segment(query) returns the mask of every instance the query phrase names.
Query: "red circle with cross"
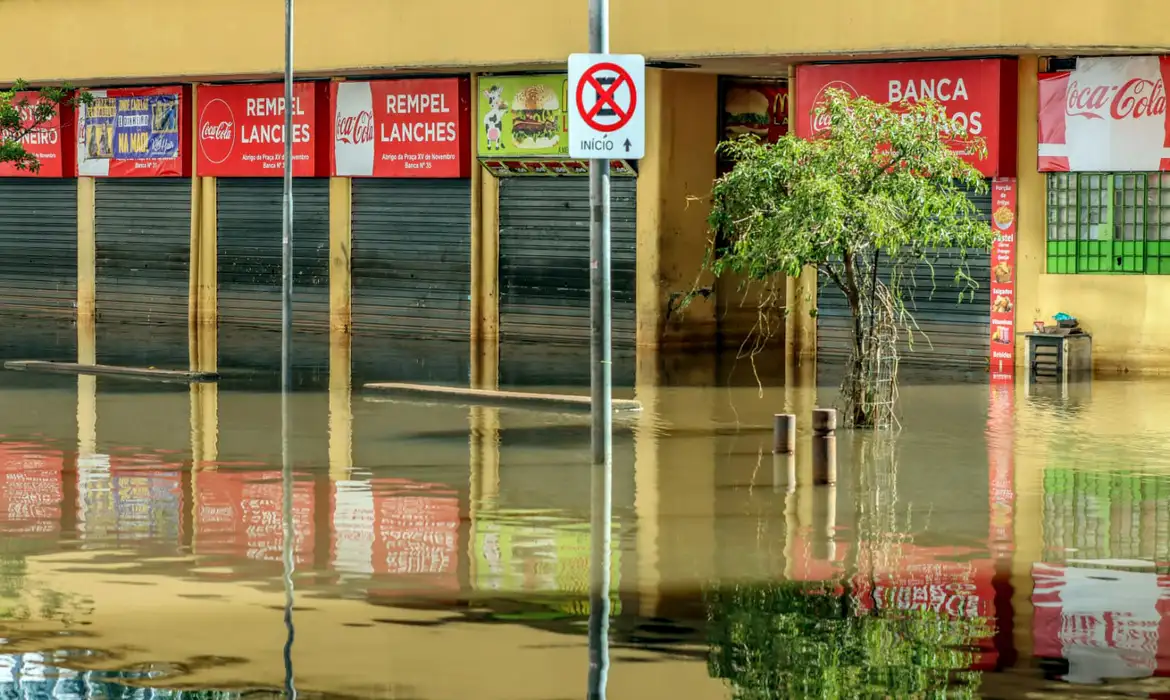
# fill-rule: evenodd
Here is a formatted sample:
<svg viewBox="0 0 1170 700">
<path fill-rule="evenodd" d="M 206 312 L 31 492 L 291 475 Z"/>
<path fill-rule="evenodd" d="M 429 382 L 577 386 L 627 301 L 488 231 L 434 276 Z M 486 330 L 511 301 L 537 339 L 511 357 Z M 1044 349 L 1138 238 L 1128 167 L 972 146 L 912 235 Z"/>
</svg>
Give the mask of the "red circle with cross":
<svg viewBox="0 0 1170 700">
<path fill-rule="evenodd" d="M 629 123 L 636 110 L 637 102 L 637 92 L 630 74 L 623 68 L 617 64 L 605 62 L 590 66 L 582 75 L 578 83 L 576 94 L 576 104 L 579 114 L 587 125 L 594 130 L 605 133 L 616 131 Z M 617 103 L 616 94 L 623 85 L 628 86 L 629 106 L 624 109 Z M 587 87 L 592 87 L 599 97 L 594 105 L 587 110 L 584 103 L 584 94 Z M 617 115 L 617 121 L 608 124 L 598 121 L 599 112 L 607 107 Z M 603 72 L 612 72 L 617 76 L 610 85 L 606 86 L 597 79 L 597 74 Z"/>
</svg>

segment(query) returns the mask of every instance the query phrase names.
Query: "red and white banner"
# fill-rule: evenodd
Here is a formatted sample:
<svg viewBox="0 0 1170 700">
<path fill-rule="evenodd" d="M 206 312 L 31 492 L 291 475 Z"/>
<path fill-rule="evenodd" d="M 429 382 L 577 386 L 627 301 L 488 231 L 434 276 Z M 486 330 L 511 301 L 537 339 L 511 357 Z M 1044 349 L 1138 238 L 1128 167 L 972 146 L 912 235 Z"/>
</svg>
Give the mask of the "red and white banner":
<svg viewBox="0 0 1170 700">
<path fill-rule="evenodd" d="M 58 105 L 53 118 L 35 127 L 19 140 L 26 152 L 37 158 L 41 168 L 36 172 L 16 168 L 13 163 L 0 163 L 0 177 L 25 177 L 58 178 L 73 175 L 73 111 L 69 105 Z M 34 126 L 33 112 L 40 103 L 39 93 L 34 91 L 17 92 L 13 103 L 22 114 L 22 129 L 28 129 Z M 19 106 L 21 101 L 27 102 L 24 106 Z"/>
<path fill-rule="evenodd" d="M 279 83 L 199 87 L 197 95 L 197 174 L 204 176 L 227 177 L 245 177 L 284 176 L 284 85 Z M 298 83 L 294 85 L 293 110 L 293 175 L 300 177 L 325 176 L 323 166 L 328 140 L 319 136 L 319 109 L 326 104 L 326 83 Z"/>
<path fill-rule="evenodd" d="M 864 96 L 882 103 L 910 103 L 930 98 L 945 107 L 950 118 L 965 128 L 971 136 L 981 138 L 986 142 L 987 156 L 983 160 L 967 157 L 987 177 L 1014 175 L 1016 155 L 1016 116 L 1017 64 L 1014 59 L 974 59 L 969 60 L 866 63 L 856 64 L 803 65 L 796 68 L 797 103 L 791 124 L 800 138 L 811 138 L 827 130 L 828 125 L 817 121 L 815 107 L 825 101 L 828 89 L 840 89 L 855 96 Z"/>
<path fill-rule="evenodd" d="M 148 88 L 124 88 L 87 91 L 93 99 L 90 103 L 79 105 L 77 112 L 77 175 L 93 177 L 177 177 L 190 175 L 190 161 L 185 156 L 190 130 L 189 87 L 171 86 Z"/>
<path fill-rule="evenodd" d="M 411 178 L 461 178 L 470 176 L 471 147 L 469 140 L 469 80 L 462 78 L 435 78 L 333 83 L 330 90 L 333 104 L 331 175 L 352 177 Z"/>
<path fill-rule="evenodd" d="M 1170 74 L 1170 56 L 1141 56 L 1079 59 L 1075 71 L 1040 75 L 1039 83 L 1039 127 L 1038 168 L 1041 172 L 1126 171 L 1170 171 L 1170 117 L 1166 109 L 1166 79 Z"/>
<path fill-rule="evenodd" d="M 992 207 L 992 229 L 995 235 L 991 256 L 991 315 L 990 368 L 992 381 L 1011 381 L 1014 375 L 1015 357 L 1015 301 L 1017 205 L 1017 181 L 1011 178 L 996 178 L 991 187 Z"/>
</svg>

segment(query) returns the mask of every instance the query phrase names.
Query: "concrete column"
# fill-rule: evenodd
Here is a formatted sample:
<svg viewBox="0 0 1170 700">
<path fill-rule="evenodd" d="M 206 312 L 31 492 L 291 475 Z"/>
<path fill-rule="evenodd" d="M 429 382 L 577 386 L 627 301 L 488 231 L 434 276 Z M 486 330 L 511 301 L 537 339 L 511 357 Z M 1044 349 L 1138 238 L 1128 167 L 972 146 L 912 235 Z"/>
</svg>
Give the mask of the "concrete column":
<svg viewBox="0 0 1170 700">
<path fill-rule="evenodd" d="M 329 216 L 330 244 L 330 319 L 331 334 L 341 333 L 348 334 L 352 329 L 352 298 L 351 257 L 352 235 L 352 179 L 343 177 L 332 177 L 330 181 L 330 212 Z"/>
<path fill-rule="evenodd" d="M 1038 86 L 1039 60 L 1038 56 L 1021 56 L 1019 60 L 1017 130 L 1018 135 L 1017 166 L 1018 180 L 1016 310 L 1017 343 L 1016 354 L 1017 366 L 1024 366 L 1027 361 L 1022 333 L 1031 332 L 1033 320 L 1042 319 L 1039 293 L 1040 277 L 1045 274 L 1046 254 L 1046 176 L 1037 170 L 1038 134 Z"/>
<path fill-rule="evenodd" d="M 335 333 L 331 339 L 330 347 L 329 390 L 329 415 L 328 458 L 330 479 L 337 481 L 348 480 L 352 471 L 353 459 L 352 363 L 352 336 L 348 333 Z"/>
<path fill-rule="evenodd" d="M 647 128 L 646 156 L 639 165 L 637 216 L 637 345 L 642 346 L 679 345 L 714 345 L 717 333 L 716 307 L 713 299 L 696 298 L 683 313 L 676 307 L 683 296 L 697 288 L 711 289 L 715 282 L 701 271 L 708 244 L 709 195 L 715 174 L 718 76 L 648 69 L 646 77 L 646 106 Z"/>
<path fill-rule="evenodd" d="M 77 181 L 77 286 L 78 290 L 77 305 L 77 315 L 79 322 L 83 319 L 93 320 L 96 314 L 96 241 L 95 218 L 96 189 L 94 177 L 79 177 Z"/>
<path fill-rule="evenodd" d="M 498 388 L 499 344 L 499 179 L 492 175 L 481 173 L 478 177 L 478 186 L 473 176 L 473 206 L 477 206 L 480 214 L 472 229 L 472 350 L 471 365 L 473 386 L 481 388 Z M 475 164 L 472 172 L 480 171 L 479 165 Z M 478 202 L 474 197 L 475 191 L 479 192 Z"/>
</svg>

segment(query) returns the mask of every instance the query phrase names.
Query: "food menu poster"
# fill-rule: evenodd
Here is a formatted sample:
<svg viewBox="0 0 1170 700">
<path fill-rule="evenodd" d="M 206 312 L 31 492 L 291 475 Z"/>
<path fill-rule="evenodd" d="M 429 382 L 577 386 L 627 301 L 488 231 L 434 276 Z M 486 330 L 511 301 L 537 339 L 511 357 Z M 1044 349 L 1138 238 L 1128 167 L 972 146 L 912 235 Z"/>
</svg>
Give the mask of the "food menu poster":
<svg viewBox="0 0 1170 700">
<path fill-rule="evenodd" d="M 546 158 L 522 160 L 505 159 L 501 160 L 491 159 L 484 159 L 480 161 L 487 170 L 497 177 L 578 177 L 587 176 L 589 172 L 589 160 L 565 160 Z M 635 162 L 623 160 L 611 160 L 610 165 L 610 175 L 616 177 L 637 177 Z"/>
<path fill-rule="evenodd" d="M 722 140 L 729 140 L 746 135 L 751 135 L 772 144 L 788 133 L 788 88 L 785 81 L 726 80 L 722 83 L 721 100 L 720 136 Z"/>
<path fill-rule="evenodd" d="M 77 174 L 81 176 L 106 177 L 144 177 L 181 176 L 188 172 L 183 156 L 185 124 L 190 125 L 184 114 L 184 88 L 177 86 L 169 87 L 90 90 L 91 102 L 78 106 L 77 151 Z"/>
<path fill-rule="evenodd" d="M 992 382 L 1009 381 L 1014 376 L 1015 358 L 1015 292 L 1016 262 L 1017 196 L 1017 184 L 1015 178 L 996 178 L 992 185 L 992 210 L 991 214 L 994 237 L 991 256 L 991 305 L 990 369 Z"/>
<path fill-rule="evenodd" d="M 568 80 L 566 74 L 513 76 L 482 76 L 478 81 L 475 98 L 478 102 L 477 121 L 471 125 L 477 131 L 477 150 L 479 158 L 526 158 L 534 156 L 568 156 L 567 110 L 568 102 Z"/>
</svg>

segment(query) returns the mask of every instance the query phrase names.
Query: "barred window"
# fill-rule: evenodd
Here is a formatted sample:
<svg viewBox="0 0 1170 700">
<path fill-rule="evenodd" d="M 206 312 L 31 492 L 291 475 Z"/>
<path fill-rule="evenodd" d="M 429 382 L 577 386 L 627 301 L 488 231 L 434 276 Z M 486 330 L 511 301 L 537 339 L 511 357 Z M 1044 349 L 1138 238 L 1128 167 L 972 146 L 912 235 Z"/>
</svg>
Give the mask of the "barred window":
<svg viewBox="0 0 1170 700">
<path fill-rule="evenodd" d="M 1051 274 L 1170 274 L 1170 173 L 1050 173 L 1048 177 L 1047 272 Z"/>
</svg>

